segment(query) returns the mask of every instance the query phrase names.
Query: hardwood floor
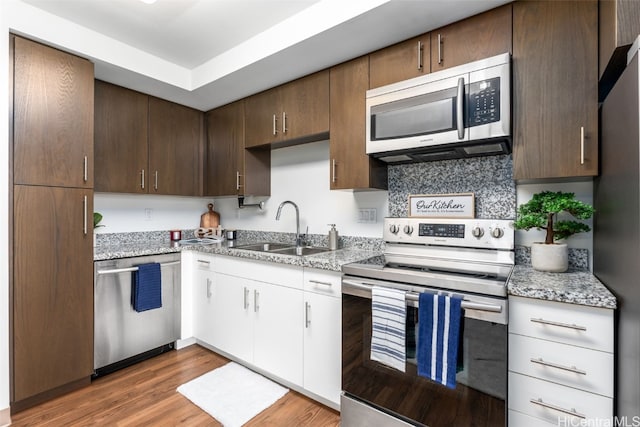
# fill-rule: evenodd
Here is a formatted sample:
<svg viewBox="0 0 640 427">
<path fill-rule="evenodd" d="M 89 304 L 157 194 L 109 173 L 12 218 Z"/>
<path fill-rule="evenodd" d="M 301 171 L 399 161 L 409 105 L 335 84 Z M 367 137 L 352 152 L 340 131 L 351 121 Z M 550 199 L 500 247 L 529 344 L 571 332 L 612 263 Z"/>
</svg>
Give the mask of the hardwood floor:
<svg viewBox="0 0 640 427">
<path fill-rule="evenodd" d="M 193 345 L 178 351 L 172 351 L 94 380 L 90 386 L 18 413 L 12 416 L 12 426 L 116 426 L 120 427 L 139 426 L 221 426 L 219 423 L 176 391 L 177 386 L 227 363 L 227 359 L 197 345 Z M 281 399 L 247 423 L 247 427 L 268 426 L 339 426 L 340 418 L 338 413 L 294 391 L 290 391 Z"/>
</svg>

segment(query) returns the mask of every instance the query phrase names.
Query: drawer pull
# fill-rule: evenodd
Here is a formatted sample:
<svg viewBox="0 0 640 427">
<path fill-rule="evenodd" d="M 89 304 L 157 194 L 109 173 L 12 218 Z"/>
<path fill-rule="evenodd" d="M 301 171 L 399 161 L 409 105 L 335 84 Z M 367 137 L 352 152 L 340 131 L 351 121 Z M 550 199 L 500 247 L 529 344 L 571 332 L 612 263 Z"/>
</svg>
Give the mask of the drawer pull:
<svg viewBox="0 0 640 427">
<path fill-rule="evenodd" d="M 210 261 L 199 259 L 196 261 L 201 265 L 206 266 L 204 265 L 208 266 L 210 265 Z"/>
<path fill-rule="evenodd" d="M 322 285 L 331 287 L 333 283 L 321 281 L 315 280 L 310 279 L 309 282 L 318 285 Z"/>
<path fill-rule="evenodd" d="M 570 324 L 559 322 L 551 321 L 540 318 L 531 318 L 530 321 L 536 323 L 547 325 L 560 327 L 577 330 L 580 331 L 586 331 L 587 329 L 586 327 L 574 324 Z"/>
<path fill-rule="evenodd" d="M 562 407 L 545 402 L 540 398 L 536 399 L 530 399 L 530 402 L 537 405 L 560 412 L 582 419 L 586 419 L 586 415 L 580 413 L 575 410 L 575 408 L 568 409 L 562 408 Z"/>
<path fill-rule="evenodd" d="M 545 361 L 541 358 L 536 359 L 531 357 L 530 361 L 537 364 L 562 370 L 571 372 L 582 375 L 586 375 L 588 373 L 573 366 L 570 367 L 550 362 Z"/>
</svg>

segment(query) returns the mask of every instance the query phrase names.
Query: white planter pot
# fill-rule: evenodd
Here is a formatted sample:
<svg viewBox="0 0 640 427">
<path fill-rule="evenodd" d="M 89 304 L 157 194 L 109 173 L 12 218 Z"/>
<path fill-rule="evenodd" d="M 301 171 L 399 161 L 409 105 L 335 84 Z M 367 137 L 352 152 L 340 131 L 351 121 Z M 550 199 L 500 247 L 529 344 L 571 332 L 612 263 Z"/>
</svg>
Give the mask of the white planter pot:
<svg viewBox="0 0 640 427">
<path fill-rule="evenodd" d="M 532 243 L 531 250 L 531 261 L 533 269 L 540 271 L 551 272 L 565 272 L 568 268 L 568 249 L 567 244 L 562 243 L 550 244 L 545 244 L 541 242 Z"/>
</svg>

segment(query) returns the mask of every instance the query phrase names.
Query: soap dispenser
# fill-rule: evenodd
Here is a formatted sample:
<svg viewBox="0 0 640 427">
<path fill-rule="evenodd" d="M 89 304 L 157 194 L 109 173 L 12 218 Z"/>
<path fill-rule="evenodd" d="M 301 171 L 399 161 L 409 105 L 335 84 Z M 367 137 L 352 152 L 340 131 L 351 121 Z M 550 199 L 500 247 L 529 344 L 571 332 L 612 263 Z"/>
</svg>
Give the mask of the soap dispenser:
<svg viewBox="0 0 640 427">
<path fill-rule="evenodd" d="M 335 224 L 327 224 L 332 227 L 329 231 L 328 236 L 328 245 L 330 250 L 337 250 L 338 248 L 338 232 Z"/>
</svg>

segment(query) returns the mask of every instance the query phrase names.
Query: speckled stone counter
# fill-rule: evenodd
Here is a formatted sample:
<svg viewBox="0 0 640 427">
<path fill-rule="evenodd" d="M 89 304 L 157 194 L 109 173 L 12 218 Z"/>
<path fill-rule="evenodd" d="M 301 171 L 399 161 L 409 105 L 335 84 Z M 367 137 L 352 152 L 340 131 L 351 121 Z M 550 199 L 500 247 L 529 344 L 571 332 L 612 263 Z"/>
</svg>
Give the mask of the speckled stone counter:
<svg viewBox="0 0 640 427">
<path fill-rule="evenodd" d="M 530 265 L 516 265 L 508 284 L 508 295 L 590 306 L 612 309 L 616 308 L 617 302 L 613 295 L 590 271 L 578 270 L 570 270 L 564 273 L 549 273 L 536 271 Z"/>
<path fill-rule="evenodd" d="M 362 260 L 380 254 L 380 251 L 355 248 L 346 248 L 313 255 L 299 256 L 238 249 L 237 246 L 259 242 L 253 239 L 241 239 L 231 242 L 227 241 L 210 245 L 180 245 L 166 241 L 153 241 L 129 243 L 123 242 L 107 245 L 102 245 L 95 248 L 94 253 L 94 261 L 130 257 L 178 252 L 186 250 L 195 251 L 203 253 L 215 254 L 232 256 L 254 260 L 274 262 L 333 271 L 340 271 L 343 264 Z"/>
</svg>

